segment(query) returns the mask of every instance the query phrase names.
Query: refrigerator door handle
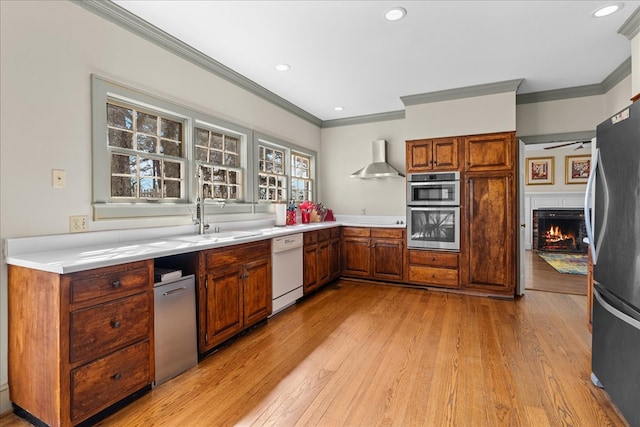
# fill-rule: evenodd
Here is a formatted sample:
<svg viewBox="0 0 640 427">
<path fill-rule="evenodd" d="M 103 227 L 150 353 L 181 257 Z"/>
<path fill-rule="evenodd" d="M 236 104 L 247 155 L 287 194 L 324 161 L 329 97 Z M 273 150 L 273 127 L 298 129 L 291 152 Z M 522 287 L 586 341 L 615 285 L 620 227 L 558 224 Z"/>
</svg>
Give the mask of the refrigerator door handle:
<svg viewBox="0 0 640 427">
<path fill-rule="evenodd" d="M 587 236 L 589 240 L 589 243 L 592 247 L 591 255 L 593 263 L 595 264 L 597 259 L 596 255 L 595 244 L 593 229 L 593 220 L 591 216 L 591 211 L 590 207 L 591 203 L 591 198 L 597 169 L 599 153 L 599 149 L 596 149 L 592 161 L 591 171 L 586 188 L 584 206 L 584 213 Z"/>
<path fill-rule="evenodd" d="M 594 296 L 601 306 L 611 314 L 620 320 L 635 328 L 636 329 L 640 330 L 640 321 L 639 321 L 624 313 L 618 310 L 614 307 L 605 301 L 605 299 L 598 290 L 594 287 Z"/>
</svg>

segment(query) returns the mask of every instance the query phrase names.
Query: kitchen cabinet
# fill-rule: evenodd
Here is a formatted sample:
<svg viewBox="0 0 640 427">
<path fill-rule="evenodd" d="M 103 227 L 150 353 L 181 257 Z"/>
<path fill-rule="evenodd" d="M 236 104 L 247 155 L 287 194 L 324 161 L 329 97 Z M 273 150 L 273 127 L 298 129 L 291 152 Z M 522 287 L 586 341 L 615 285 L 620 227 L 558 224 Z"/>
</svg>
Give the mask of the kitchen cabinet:
<svg viewBox="0 0 640 427">
<path fill-rule="evenodd" d="M 514 297 L 516 274 L 516 259 L 517 241 L 516 237 L 517 211 L 514 159 L 501 158 L 502 155 L 492 157 L 488 155 L 484 157 L 486 164 L 472 163 L 477 171 L 464 173 L 464 202 L 461 208 L 463 218 L 461 255 L 462 289 L 510 297 Z M 504 153 L 514 153 L 514 138 L 504 136 L 480 138 L 490 142 L 490 146 L 494 146 L 497 151 Z M 494 141 L 499 141 L 508 146 L 500 150 Z M 495 163 L 495 170 L 488 170 L 489 163 Z M 511 165 L 511 170 L 505 170 L 505 165 Z"/>
<path fill-rule="evenodd" d="M 334 280 L 340 277 L 342 273 L 341 264 L 341 258 L 342 238 L 341 227 L 330 228 L 331 233 L 330 237 L 329 260 L 329 271 L 330 281 Z"/>
<path fill-rule="evenodd" d="M 396 228 L 343 227 L 343 257 L 342 274 L 346 276 L 389 281 L 403 281 L 405 269 L 405 230 Z"/>
<path fill-rule="evenodd" d="M 410 284 L 451 288 L 459 288 L 459 254 L 454 252 L 419 250 L 408 250 L 408 280 Z"/>
<path fill-rule="evenodd" d="M 339 253 L 340 249 L 335 244 L 336 238 L 331 236 L 336 232 L 330 229 L 323 229 L 321 230 L 304 232 L 303 262 L 304 266 L 303 271 L 303 287 L 305 295 L 312 292 L 339 276 L 339 269 L 336 271 L 335 258 Z"/>
<path fill-rule="evenodd" d="M 459 138 L 455 137 L 444 138 L 413 140 L 406 142 L 406 163 L 407 173 L 435 171 L 454 171 L 459 170 L 459 160 L 458 156 L 459 148 Z"/>
<path fill-rule="evenodd" d="M 272 304 L 271 260 L 269 239 L 230 247 L 206 250 L 199 253 L 198 295 L 198 311 L 199 321 L 198 342 L 200 355 L 205 353 L 234 335 L 262 320 L 271 314 Z"/>
<path fill-rule="evenodd" d="M 516 160 L 515 140 L 515 136 L 513 132 L 507 132 L 503 133 L 488 134 L 469 136 L 463 137 L 463 142 L 466 160 L 464 170 L 469 172 L 488 171 L 512 171 Z"/>
<path fill-rule="evenodd" d="M 153 331 L 153 261 L 147 260 L 63 275 L 10 265 L 8 269 L 9 325 L 9 380 L 10 398 L 16 407 L 16 412 L 25 411 L 48 425 L 71 426 L 87 420 L 121 400 L 149 388 L 154 378 Z"/>
</svg>

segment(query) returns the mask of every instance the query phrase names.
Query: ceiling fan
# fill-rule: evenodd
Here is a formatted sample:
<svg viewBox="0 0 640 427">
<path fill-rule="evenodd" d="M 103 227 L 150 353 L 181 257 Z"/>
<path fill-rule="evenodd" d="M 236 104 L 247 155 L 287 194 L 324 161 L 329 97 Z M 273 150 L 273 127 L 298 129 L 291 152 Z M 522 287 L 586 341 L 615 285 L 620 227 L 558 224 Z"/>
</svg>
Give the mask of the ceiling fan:
<svg viewBox="0 0 640 427">
<path fill-rule="evenodd" d="M 586 140 L 584 141 L 577 141 L 565 143 L 547 147 L 543 148 L 546 150 L 550 149 L 554 149 L 573 145 L 577 144 L 581 144 L 578 147 L 574 148 L 574 151 L 585 147 L 583 146 L 591 143 L 591 141 L 590 140 Z"/>
</svg>

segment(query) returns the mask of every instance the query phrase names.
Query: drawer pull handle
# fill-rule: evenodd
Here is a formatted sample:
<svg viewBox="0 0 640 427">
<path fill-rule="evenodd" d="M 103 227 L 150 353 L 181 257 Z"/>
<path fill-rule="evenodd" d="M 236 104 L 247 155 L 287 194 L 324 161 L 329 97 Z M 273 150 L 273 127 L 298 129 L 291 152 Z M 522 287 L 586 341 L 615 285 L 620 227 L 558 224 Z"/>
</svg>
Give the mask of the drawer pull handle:
<svg viewBox="0 0 640 427">
<path fill-rule="evenodd" d="M 119 288 L 121 286 L 121 282 L 118 280 L 116 280 L 112 282 L 112 287 L 115 289 Z"/>
<path fill-rule="evenodd" d="M 120 328 L 121 324 L 120 322 L 116 321 L 112 321 L 111 324 L 112 328 L 116 329 Z"/>
<path fill-rule="evenodd" d="M 117 381 L 121 379 L 122 377 L 120 373 L 116 373 L 112 378 Z"/>
</svg>

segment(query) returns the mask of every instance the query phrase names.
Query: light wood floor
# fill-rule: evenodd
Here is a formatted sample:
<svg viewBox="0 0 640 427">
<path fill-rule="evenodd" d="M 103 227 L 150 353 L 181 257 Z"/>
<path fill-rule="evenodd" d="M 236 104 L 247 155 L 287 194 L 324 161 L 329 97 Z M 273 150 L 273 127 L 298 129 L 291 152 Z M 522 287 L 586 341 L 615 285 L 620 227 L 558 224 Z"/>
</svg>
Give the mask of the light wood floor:
<svg viewBox="0 0 640 427">
<path fill-rule="evenodd" d="M 392 426 L 625 426 L 604 392 L 590 383 L 590 359 L 591 337 L 585 322 L 586 297 L 529 290 L 524 297 L 509 301 L 367 283 L 342 281 L 328 286 L 312 297 L 275 316 L 262 326 L 206 359 L 189 371 L 157 388 L 99 425 L 110 426 Z M 4 427 L 26 425 L 12 415 L 0 420 Z"/>
<path fill-rule="evenodd" d="M 587 292 L 587 280 L 585 275 L 567 274 L 559 273 L 534 252 L 528 249 L 525 253 L 525 289 L 538 290 L 550 292 L 566 293 L 586 296 Z"/>
</svg>

